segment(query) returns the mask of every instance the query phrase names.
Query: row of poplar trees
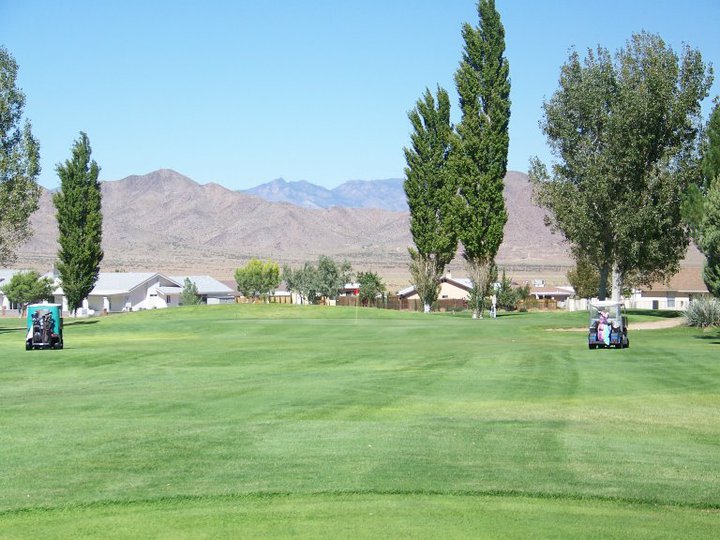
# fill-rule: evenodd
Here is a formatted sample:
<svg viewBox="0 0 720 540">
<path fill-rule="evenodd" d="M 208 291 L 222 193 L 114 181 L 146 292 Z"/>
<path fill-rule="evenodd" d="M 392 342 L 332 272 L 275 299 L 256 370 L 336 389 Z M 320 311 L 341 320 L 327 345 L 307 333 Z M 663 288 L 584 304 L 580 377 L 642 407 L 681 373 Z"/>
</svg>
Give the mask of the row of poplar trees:
<svg viewBox="0 0 720 540">
<path fill-rule="evenodd" d="M 100 263 L 103 257 L 102 238 L 101 188 L 98 179 L 99 167 L 91 157 L 91 148 L 87 135 L 81 132 L 79 139 L 74 142 L 71 158 L 55 167 L 61 183 L 59 191 L 53 196 L 59 232 L 58 239 L 59 247 L 57 268 L 61 284 L 71 312 L 79 308 L 97 281 Z M 41 190 L 37 182 L 40 171 L 39 159 L 40 145 L 33 135 L 30 122 L 22 119 L 26 96 L 16 85 L 18 65 L 6 48 L 0 47 L 0 264 L 5 265 L 16 259 L 16 252 L 32 235 L 30 216 L 37 210 Z"/>
<path fill-rule="evenodd" d="M 495 258 L 502 241 L 507 215 L 503 194 L 509 142 L 510 94 L 509 64 L 505 56 L 504 28 L 493 0 L 480 0 L 478 4 L 479 26 L 463 25 L 464 53 L 455 77 L 462 117 L 460 122 L 454 129 L 450 121 L 450 100 L 446 90 L 439 86 L 435 97 L 428 88 L 409 115 L 413 128 L 410 148 L 405 148 L 406 166 L 404 187 L 410 212 L 410 227 L 415 247 L 410 249 L 412 281 L 427 312 L 439 296 L 439 280 L 457 252 L 458 242 L 462 245 L 462 252 L 472 284 L 469 302 L 474 318 L 482 317 L 483 302 L 494 280 Z"/>
<path fill-rule="evenodd" d="M 560 71 L 559 88 L 542 106 L 544 114 L 539 124 L 556 159 L 549 170 L 538 158 L 531 159 L 530 174 L 536 203 L 548 210 L 547 225 L 564 236 L 579 268 L 589 268 L 595 273 L 593 289 L 602 300 L 609 294 L 619 302 L 623 289 L 668 279 L 675 274 L 692 238 L 707 258 L 703 276 L 709 291 L 720 297 L 720 116 L 717 102 L 707 126 L 702 126 L 701 103 L 708 95 L 713 79 L 712 67 L 706 66 L 699 51 L 686 46 L 679 55 L 657 35 L 643 32 L 635 34 L 614 55 L 600 45 L 583 58 L 573 49 Z M 450 123 L 450 105 L 447 92 L 439 87 L 435 98 L 428 89 L 409 116 L 413 126 L 412 147 L 404 149 L 407 161 L 405 189 L 411 214 L 411 231 L 416 248 L 410 250 L 412 280 L 428 311 L 439 293 L 439 279 L 461 243 L 473 287 L 470 298 L 475 316 L 481 314 L 507 218 L 503 197 L 503 180 L 506 172 L 510 110 L 508 64 L 504 56 L 504 30 L 492 0 L 479 0 L 480 26 L 463 25 L 464 55 L 455 77 L 463 119 L 454 130 Z"/>
</svg>

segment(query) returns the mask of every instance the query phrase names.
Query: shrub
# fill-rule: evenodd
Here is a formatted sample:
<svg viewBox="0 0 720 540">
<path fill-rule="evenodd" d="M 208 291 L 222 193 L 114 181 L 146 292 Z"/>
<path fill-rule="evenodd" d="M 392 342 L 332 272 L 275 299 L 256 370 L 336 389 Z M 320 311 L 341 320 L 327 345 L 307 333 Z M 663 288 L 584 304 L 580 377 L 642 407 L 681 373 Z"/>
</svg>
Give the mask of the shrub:
<svg viewBox="0 0 720 540">
<path fill-rule="evenodd" d="M 699 327 L 703 328 L 720 326 L 720 301 L 714 298 L 701 298 L 691 301 L 685 314 L 686 321 L 688 326 Z"/>
</svg>

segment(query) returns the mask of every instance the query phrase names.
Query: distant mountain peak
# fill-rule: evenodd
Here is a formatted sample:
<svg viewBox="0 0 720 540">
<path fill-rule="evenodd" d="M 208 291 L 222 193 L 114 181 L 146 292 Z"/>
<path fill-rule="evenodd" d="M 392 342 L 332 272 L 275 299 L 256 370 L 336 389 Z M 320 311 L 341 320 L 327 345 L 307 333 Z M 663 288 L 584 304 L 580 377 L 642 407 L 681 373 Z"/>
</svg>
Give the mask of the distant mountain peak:
<svg viewBox="0 0 720 540">
<path fill-rule="evenodd" d="M 307 208 L 329 208 L 333 207 L 356 208 L 373 208 L 394 211 L 407 211 L 402 179 L 365 180 L 353 180 L 346 182 L 335 188 L 329 189 L 304 180 L 294 181 L 289 182 L 281 178 L 243 191 L 271 202 L 284 202 Z"/>
</svg>

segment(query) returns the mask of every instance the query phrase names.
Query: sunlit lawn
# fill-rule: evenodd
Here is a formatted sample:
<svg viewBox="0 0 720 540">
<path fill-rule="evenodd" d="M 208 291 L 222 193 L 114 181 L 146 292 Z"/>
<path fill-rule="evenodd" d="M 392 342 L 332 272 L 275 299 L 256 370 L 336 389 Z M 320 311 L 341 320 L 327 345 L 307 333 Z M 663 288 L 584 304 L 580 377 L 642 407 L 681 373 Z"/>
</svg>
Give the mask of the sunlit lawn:
<svg viewBox="0 0 720 540">
<path fill-rule="evenodd" d="M 465 315 L 401 313 L 378 310 L 289 306 L 208 306 L 127 314 L 87 320 L 66 320 L 64 351 L 24 351 L 21 320 L 0 318 L 0 538 L 9 537 L 303 537 L 621 537 L 644 538 L 714 537 L 720 528 L 720 335 L 685 328 L 632 331 L 633 321 L 653 319 L 650 315 L 631 316 L 631 349 L 588 351 L 584 334 L 546 330 L 584 326 L 584 314 L 513 314 L 475 322 Z"/>
</svg>

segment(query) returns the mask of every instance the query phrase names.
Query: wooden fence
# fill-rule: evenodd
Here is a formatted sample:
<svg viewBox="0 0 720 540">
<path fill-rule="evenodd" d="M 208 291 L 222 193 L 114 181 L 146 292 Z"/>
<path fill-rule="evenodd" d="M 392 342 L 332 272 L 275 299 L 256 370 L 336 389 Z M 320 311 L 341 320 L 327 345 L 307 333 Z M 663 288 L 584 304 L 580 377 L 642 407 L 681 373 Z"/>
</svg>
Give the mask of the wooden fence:
<svg viewBox="0 0 720 540">
<path fill-rule="evenodd" d="M 414 311 L 423 311 L 423 303 L 418 299 L 402 299 L 395 297 L 390 297 L 383 299 L 377 299 L 375 303 L 368 306 L 383 309 Z M 441 299 L 433 306 L 434 310 L 443 312 L 446 311 L 467 309 L 467 305 L 466 301 L 459 299 Z M 337 299 L 337 305 L 354 307 L 358 304 L 358 296 L 342 296 Z"/>
<path fill-rule="evenodd" d="M 402 310 L 411 311 L 423 311 L 423 303 L 418 299 L 402 299 L 395 297 L 391 297 L 384 299 L 378 299 L 375 303 L 370 306 L 382 309 Z M 547 310 L 554 310 L 558 309 L 558 301 L 551 299 L 542 299 L 528 298 L 518 304 L 518 309 Z M 461 311 L 467 309 L 467 301 L 460 299 L 442 299 L 437 301 L 432 310 L 441 312 L 452 311 Z M 337 299 L 337 305 L 355 307 L 358 303 L 358 296 L 342 296 Z"/>
</svg>

